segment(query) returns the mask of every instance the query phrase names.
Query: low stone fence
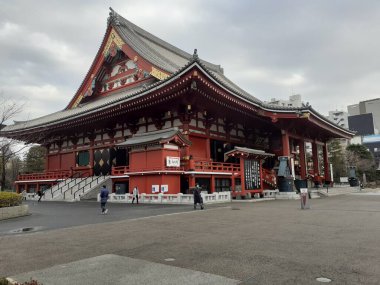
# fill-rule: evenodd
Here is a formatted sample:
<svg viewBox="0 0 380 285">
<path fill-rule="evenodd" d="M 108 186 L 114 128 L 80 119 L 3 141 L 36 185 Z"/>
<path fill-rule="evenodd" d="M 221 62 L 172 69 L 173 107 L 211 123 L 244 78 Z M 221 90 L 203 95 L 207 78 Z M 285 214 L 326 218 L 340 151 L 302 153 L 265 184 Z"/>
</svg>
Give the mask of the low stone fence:
<svg viewBox="0 0 380 285">
<path fill-rule="evenodd" d="M 17 217 L 29 215 L 29 209 L 28 205 L 19 205 L 21 206 L 4 207 L 0 208 L 0 220 L 3 220 Z"/>
<path fill-rule="evenodd" d="M 194 204 L 193 195 L 184 194 L 180 193 L 176 194 L 147 194 L 143 193 L 139 195 L 139 203 L 158 204 Z M 204 204 L 220 203 L 227 202 L 231 202 L 231 193 L 226 191 L 227 192 L 217 192 L 210 194 L 201 193 L 203 200 Z M 121 203 L 131 203 L 133 198 L 133 194 L 117 194 L 113 193 L 109 195 L 108 202 Z M 97 201 L 100 202 L 100 196 L 98 193 Z"/>
</svg>

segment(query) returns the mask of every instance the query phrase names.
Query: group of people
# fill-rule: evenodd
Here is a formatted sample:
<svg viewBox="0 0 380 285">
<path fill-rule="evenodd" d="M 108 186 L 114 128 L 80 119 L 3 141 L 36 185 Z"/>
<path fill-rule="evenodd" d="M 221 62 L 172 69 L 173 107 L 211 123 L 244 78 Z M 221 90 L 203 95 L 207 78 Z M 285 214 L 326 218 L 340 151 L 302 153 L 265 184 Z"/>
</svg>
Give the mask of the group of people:
<svg viewBox="0 0 380 285">
<path fill-rule="evenodd" d="M 106 204 L 108 200 L 109 196 L 109 191 L 106 186 L 107 185 L 103 185 L 103 186 L 100 193 L 101 211 L 101 214 L 107 214 L 108 210 L 106 207 Z M 139 203 L 139 191 L 137 187 L 138 186 L 134 187 L 132 194 L 133 194 L 132 204 L 134 204 L 135 199 L 138 205 Z"/>
<path fill-rule="evenodd" d="M 108 210 L 106 207 L 106 204 L 108 200 L 109 196 L 109 191 L 106 186 L 107 185 L 103 185 L 100 194 L 101 210 L 101 214 L 107 214 Z M 197 184 L 193 191 L 194 209 L 195 211 L 199 203 L 201 210 L 205 209 L 204 208 L 203 203 L 203 199 L 201 195 L 201 189 L 198 184 Z M 137 204 L 139 204 L 139 191 L 137 187 L 138 186 L 135 186 L 132 193 L 133 197 L 132 202 L 132 205 L 136 199 Z"/>
</svg>

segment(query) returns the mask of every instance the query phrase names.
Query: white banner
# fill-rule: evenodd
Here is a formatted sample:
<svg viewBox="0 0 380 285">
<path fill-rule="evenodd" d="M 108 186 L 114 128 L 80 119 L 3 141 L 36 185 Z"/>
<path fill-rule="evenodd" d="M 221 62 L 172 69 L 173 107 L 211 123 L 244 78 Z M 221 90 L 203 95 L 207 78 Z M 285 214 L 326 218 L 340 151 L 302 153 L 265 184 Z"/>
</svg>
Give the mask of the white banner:
<svg viewBox="0 0 380 285">
<path fill-rule="evenodd" d="M 180 158 L 178 157 L 168 157 L 170 156 L 166 157 L 166 166 L 171 167 L 180 167 Z"/>
</svg>

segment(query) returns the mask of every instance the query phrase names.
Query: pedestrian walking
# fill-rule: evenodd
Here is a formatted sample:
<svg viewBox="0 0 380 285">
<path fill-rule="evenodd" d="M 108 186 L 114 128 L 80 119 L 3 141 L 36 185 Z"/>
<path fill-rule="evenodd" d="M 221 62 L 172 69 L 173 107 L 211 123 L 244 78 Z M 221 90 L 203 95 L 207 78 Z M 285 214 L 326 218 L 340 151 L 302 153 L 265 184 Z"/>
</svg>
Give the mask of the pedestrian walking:
<svg viewBox="0 0 380 285">
<path fill-rule="evenodd" d="M 137 202 L 137 204 L 139 204 L 139 200 L 138 202 L 139 196 L 139 191 L 137 186 L 135 186 L 133 190 L 133 196 L 132 203 L 133 205 L 135 198 Z"/>
<path fill-rule="evenodd" d="M 193 192 L 194 208 L 195 211 L 197 207 L 197 204 L 199 204 L 201 208 L 202 211 L 204 209 L 203 202 L 203 198 L 202 198 L 199 185 L 197 184 Z"/>
<path fill-rule="evenodd" d="M 44 194 L 40 189 L 39 191 L 38 189 L 37 194 L 39 197 L 38 202 L 40 202 L 42 197 Z"/>
<path fill-rule="evenodd" d="M 106 207 L 106 205 L 109 195 L 109 191 L 106 187 L 106 185 L 103 185 L 103 186 L 100 193 L 100 199 L 102 212 L 100 213 L 105 214 L 107 214 L 108 210 Z"/>
</svg>

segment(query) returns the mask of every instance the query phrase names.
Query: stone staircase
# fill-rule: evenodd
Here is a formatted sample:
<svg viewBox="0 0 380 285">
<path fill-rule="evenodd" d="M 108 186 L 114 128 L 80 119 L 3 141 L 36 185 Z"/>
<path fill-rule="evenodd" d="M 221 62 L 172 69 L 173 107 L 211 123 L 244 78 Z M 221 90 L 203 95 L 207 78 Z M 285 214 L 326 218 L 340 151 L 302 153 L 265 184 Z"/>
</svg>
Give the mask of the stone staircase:
<svg viewBox="0 0 380 285">
<path fill-rule="evenodd" d="M 49 189 L 46 190 L 44 195 L 42 199 L 46 201 L 78 201 L 82 198 L 95 196 L 98 191 L 103 184 L 110 184 L 110 176 L 89 176 L 91 177 L 79 178 L 69 178 L 63 181 Z M 93 195 L 90 195 L 93 191 L 97 192 Z"/>
</svg>

